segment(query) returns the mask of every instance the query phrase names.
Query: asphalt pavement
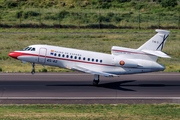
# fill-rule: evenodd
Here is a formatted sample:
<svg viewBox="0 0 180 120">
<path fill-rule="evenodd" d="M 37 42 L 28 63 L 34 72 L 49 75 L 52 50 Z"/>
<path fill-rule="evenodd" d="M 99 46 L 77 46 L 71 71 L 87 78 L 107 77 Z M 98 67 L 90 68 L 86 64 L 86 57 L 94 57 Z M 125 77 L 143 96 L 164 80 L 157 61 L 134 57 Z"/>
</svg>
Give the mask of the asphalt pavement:
<svg viewBox="0 0 180 120">
<path fill-rule="evenodd" d="M 29 73 L 0 73 L 0 104 L 117 104 L 121 103 L 128 104 L 164 103 L 180 103 L 180 73 L 160 73 L 162 72 L 128 75 L 122 75 L 118 77 L 111 78 L 100 76 L 100 81 L 99 86 L 93 86 L 92 83 L 93 79 L 93 75 L 89 74 L 74 72 L 76 73 L 36 73 L 34 76 Z"/>
</svg>

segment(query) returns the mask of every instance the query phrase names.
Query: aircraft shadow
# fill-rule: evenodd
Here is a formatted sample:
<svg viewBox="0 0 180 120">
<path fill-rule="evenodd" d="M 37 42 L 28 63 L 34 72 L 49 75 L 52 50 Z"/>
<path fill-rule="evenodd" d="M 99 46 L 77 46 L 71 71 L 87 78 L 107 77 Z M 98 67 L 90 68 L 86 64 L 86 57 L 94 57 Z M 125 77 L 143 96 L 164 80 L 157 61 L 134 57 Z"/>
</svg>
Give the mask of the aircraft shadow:
<svg viewBox="0 0 180 120">
<path fill-rule="evenodd" d="M 139 84 L 135 85 L 131 84 L 125 85 L 122 84 L 133 82 L 137 81 L 135 80 L 124 80 L 126 81 L 112 82 L 100 84 L 96 87 L 101 88 L 105 88 L 117 90 L 126 91 L 134 91 L 134 92 L 137 90 L 130 89 L 125 87 L 160 87 L 175 86 L 179 86 L 180 88 L 180 85 L 176 84 L 178 85 L 173 85 L 157 84 Z M 70 84 L 60 84 L 62 85 L 58 84 L 53 84 L 55 85 L 45 85 L 48 86 L 94 86 L 90 84 L 72 84 L 74 85 Z"/>
<path fill-rule="evenodd" d="M 101 87 L 104 88 L 113 89 L 117 90 L 128 91 L 135 91 L 135 90 L 124 88 L 121 87 L 121 84 L 132 82 L 136 81 L 134 80 L 128 80 L 126 81 L 112 82 L 108 83 L 100 84 L 96 87 L 101 88 Z M 45 85 L 48 86 L 92 86 L 94 85 L 86 84 L 76 84 L 78 85 L 72 84 L 74 85 L 70 84 L 64 84 L 58 85 L 60 84 L 56 84 L 52 85 Z"/>
<path fill-rule="evenodd" d="M 129 81 L 125 81 L 113 82 L 109 83 L 99 84 L 98 87 L 108 88 L 109 89 L 113 89 L 125 91 L 136 91 L 134 90 L 121 87 L 122 85 L 121 84 L 132 82 L 135 82 L 135 80 L 127 80 Z"/>
<path fill-rule="evenodd" d="M 100 87 L 105 88 L 118 90 L 129 91 L 134 91 L 134 90 L 123 88 L 122 89 L 121 84 L 132 82 L 136 81 L 134 80 L 126 80 L 126 81 L 112 82 L 108 83 L 100 84 L 97 86 L 94 87 L 102 88 Z M 91 84 L 53 84 L 51 85 L 45 85 L 48 86 L 94 86 Z"/>
<path fill-rule="evenodd" d="M 131 80 L 127 81 L 115 82 L 109 83 L 101 84 L 100 83 L 98 87 L 102 87 L 111 89 L 115 89 L 125 91 L 135 91 L 137 90 L 130 89 L 128 88 L 128 89 L 124 87 L 145 87 L 145 88 L 148 87 L 164 87 L 179 86 L 180 88 L 180 85 L 176 84 L 178 85 L 172 85 L 158 84 L 144 84 L 132 85 L 134 84 L 122 85 L 125 83 L 134 82 L 137 80 Z"/>
</svg>

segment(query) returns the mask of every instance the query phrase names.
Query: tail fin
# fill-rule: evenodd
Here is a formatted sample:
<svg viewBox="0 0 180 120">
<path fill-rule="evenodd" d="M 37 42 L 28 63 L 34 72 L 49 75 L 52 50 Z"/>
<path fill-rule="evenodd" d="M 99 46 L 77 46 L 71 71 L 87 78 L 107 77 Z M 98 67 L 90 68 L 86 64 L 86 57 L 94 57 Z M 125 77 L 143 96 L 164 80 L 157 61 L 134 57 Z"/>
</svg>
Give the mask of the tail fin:
<svg viewBox="0 0 180 120">
<path fill-rule="evenodd" d="M 113 46 L 111 50 L 112 55 L 118 56 L 120 55 L 122 57 L 126 57 L 128 59 L 141 59 L 153 61 L 157 61 L 158 57 L 168 58 L 172 58 L 171 57 L 161 51 L 162 50 L 165 43 L 167 39 L 170 32 L 171 31 L 161 30 L 158 29 L 155 31 L 159 32 L 155 35 L 149 40 L 137 49 L 124 48 L 124 47 Z"/>
<path fill-rule="evenodd" d="M 155 35 L 149 40 L 137 49 L 138 50 L 139 50 L 147 54 L 151 54 L 152 55 L 157 56 L 156 59 L 153 59 L 156 61 L 158 57 L 168 58 L 172 58 L 171 57 L 160 51 L 162 50 L 165 43 L 169 35 L 170 31 L 156 29 L 158 30 L 155 31 L 159 32 Z"/>
<path fill-rule="evenodd" d="M 137 49 L 140 50 L 142 51 L 143 50 L 161 51 L 162 50 L 165 43 L 169 35 L 170 31 L 162 30 L 157 29 L 156 32 L 159 32 L 155 35 L 149 40 Z"/>
</svg>

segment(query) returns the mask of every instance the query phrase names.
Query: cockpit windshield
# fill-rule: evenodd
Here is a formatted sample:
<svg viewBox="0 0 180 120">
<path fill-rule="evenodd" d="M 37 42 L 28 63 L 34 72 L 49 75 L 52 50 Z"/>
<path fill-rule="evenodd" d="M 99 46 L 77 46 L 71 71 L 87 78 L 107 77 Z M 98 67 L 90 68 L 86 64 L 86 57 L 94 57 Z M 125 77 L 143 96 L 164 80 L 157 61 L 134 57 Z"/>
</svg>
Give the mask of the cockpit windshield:
<svg viewBox="0 0 180 120">
<path fill-rule="evenodd" d="M 26 50 L 30 51 L 32 47 L 30 47 Z"/>
<path fill-rule="evenodd" d="M 29 47 L 24 48 L 26 49 L 22 49 L 26 51 Z"/>
<path fill-rule="evenodd" d="M 27 47 L 22 50 L 26 51 L 35 51 L 36 49 L 32 47 Z"/>
</svg>

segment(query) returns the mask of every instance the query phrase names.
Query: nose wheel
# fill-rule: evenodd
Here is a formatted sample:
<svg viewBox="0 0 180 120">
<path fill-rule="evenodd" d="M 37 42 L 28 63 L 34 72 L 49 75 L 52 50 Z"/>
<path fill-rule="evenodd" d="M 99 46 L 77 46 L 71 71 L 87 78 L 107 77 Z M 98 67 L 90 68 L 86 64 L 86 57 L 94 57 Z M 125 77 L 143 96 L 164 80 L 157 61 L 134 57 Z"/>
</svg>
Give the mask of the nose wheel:
<svg viewBox="0 0 180 120">
<path fill-rule="evenodd" d="M 35 74 L 35 63 L 32 63 L 32 69 L 31 74 Z"/>
<path fill-rule="evenodd" d="M 99 75 L 96 75 L 95 73 L 93 83 L 94 86 L 98 86 L 99 80 Z"/>
</svg>

